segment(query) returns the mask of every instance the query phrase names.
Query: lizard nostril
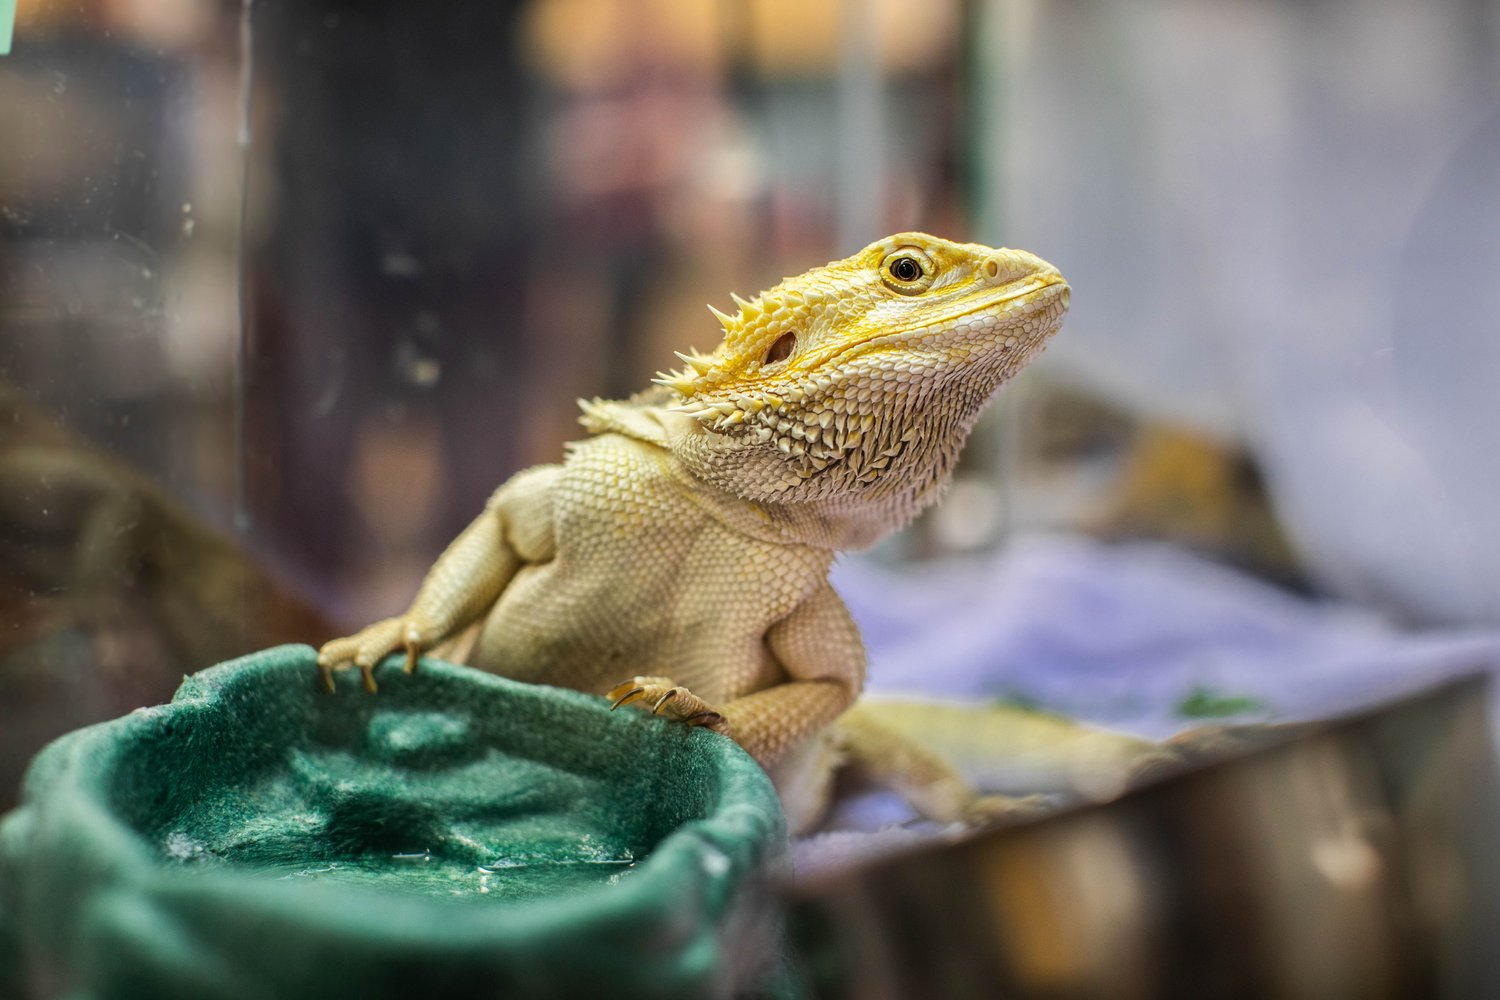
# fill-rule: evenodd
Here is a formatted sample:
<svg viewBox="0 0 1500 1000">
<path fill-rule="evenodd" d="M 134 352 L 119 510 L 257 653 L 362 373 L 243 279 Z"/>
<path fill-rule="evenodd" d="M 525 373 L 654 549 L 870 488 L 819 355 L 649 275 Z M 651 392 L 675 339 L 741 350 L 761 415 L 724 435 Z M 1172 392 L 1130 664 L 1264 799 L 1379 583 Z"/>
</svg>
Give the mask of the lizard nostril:
<svg viewBox="0 0 1500 1000">
<path fill-rule="evenodd" d="M 998 276 L 999 270 L 999 264 L 993 259 L 985 261 L 984 269 L 987 276 L 992 279 Z"/>
</svg>

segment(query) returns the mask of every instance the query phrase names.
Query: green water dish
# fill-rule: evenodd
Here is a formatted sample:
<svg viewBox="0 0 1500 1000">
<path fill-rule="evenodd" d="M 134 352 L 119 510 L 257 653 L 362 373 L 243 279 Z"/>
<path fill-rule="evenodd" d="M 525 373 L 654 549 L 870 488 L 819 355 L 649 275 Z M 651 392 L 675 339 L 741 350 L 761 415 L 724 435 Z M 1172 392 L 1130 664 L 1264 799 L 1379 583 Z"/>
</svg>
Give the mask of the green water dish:
<svg viewBox="0 0 1500 1000">
<path fill-rule="evenodd" d="M 171 703 L 70 734 L 42 751 L 28 774 L 22 805 L 0 824 L 0 996 L 96 1000 L 133 997 L 235 998 L 466 996 L 720 997 L 775 992 L 783 942 L 772 889 L 786 862 L 786 826 L 771 783 L 754 761 L 728 739 L 569 691 L 517 683 L 432 659 L 407 676 L 394 657 L 377 671 L 380 693 L 370 696 L 350 677 L 330 696 L 319 686 L 312 649 L 287 645 L 208 669 L 186 680 Z"/>
</svg>

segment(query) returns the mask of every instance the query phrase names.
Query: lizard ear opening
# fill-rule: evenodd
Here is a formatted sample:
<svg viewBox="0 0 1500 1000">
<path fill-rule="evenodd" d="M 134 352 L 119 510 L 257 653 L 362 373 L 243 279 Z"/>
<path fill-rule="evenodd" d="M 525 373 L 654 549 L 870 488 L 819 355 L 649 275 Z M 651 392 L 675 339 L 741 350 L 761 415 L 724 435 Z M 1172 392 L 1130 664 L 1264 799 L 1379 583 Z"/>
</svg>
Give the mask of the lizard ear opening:
<svg viewBox="0 0 1500 1000">
<path fill-rule="evenodd" d="M 781 335 L 777 340 L 773 342 L 763 360 L 763 365 L 770 365 L 786 360 L 796 348 L 797 342 L 797 333 L 789 331 Z"/>
</svg>

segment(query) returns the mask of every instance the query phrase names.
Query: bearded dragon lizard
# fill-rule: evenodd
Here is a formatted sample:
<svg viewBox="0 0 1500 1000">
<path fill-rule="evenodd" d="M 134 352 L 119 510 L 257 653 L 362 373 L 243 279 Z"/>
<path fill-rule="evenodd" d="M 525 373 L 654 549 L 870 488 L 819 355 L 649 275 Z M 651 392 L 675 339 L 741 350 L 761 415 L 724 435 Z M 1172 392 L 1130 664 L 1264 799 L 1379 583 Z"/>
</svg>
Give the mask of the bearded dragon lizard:
<svg viewBox="0 0 1500 1000">
<path fill-rule="evenodd" d="M 973 807 L 974 795 L 943 763 L 856 712 L 834 727 L 862 690 L 867 660 L 858 630 L 826 577 L 837 552 L 867 547 L 900 528 L 940 496 L 976 417 L 1004 382 L 1040 351 L 1062 323 L 1071 291 L 1056 267 L 1031 254 L 905 232 L 781 283 L 728 314 L 714 309 L 725 337 L 712 354 L 679 354 L 684 367 L 655 379 L 658 386 L 626 401 L 580 401 L 587 438 L 569 445 L 563 463 L 533 467 L 509 479 L 431 568 L 409 611 L 322 646 L 318 665 L 331 691 L 335 670 L 357 669 L 374 692 L 373 666 L 401 648 L 412 671 L 419 655 L 472 632 L 466 663 L 509 677 L 594 692 L 730 736 L 772 773 L 789 803 L 819 783 L 828 754 L 855 755 L 893 779 L 928 816 L 949 821 Z"/>
</svg>

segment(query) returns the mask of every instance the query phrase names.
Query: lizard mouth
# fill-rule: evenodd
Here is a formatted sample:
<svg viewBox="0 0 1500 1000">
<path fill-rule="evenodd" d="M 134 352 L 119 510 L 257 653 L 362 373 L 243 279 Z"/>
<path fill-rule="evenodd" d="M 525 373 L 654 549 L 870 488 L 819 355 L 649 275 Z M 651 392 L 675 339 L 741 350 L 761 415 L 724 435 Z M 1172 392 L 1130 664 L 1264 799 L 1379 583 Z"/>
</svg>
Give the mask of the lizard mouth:
<svg viewBox="0 0 1500 1000">
<path fill-rule="evenodd" d="M 1003 294 L 967 304 L 963 307 L 946 312 L 915 327 L 875 335 L 867 339 L 843 345 L 836 351 L 819 360 L 815 367 L 860 355 L 881 347 L 904 344 L 913 339 L 930 335 L 934 330 L 951 330 L 968 317 L 997 310 L 1011 303 L 1018 303 L 1005 311 L 1005 315 L 1018 317 L 1030 314 L 1061 298 L 1066 311 L 1071 288 L 1059 272 L 1051 271 L 1027 279 L 1020 286 L 1007 289 Z M 1056 323 L 1036 339 L 1044 339 L 1057 329 Z"/>
</svg>

